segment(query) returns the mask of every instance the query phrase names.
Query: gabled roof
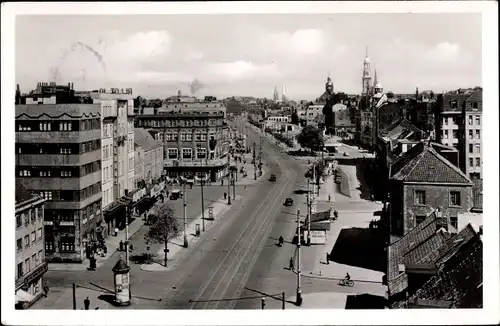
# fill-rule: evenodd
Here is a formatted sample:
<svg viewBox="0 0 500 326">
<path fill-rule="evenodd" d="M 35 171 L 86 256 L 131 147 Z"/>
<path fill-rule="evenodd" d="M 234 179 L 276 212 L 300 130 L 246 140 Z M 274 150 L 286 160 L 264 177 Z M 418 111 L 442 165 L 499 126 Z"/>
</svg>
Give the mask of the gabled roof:
<svg viewBox="0 0 500 326">
<path fill-rule="evenodd" d="M 380 137 L 387 137 L 390 139 L 405 139 L 412 135 L 416 135 L 419 136 L 420 130 L 411 123 L 411 122 L 404 118 L 401 119 L 394 123 L 390 126 L 382 131 L 381 130 Z"/>
<path fill-rule="evenodd" d="M 479 237 L 474 235 L 463 241 L 461 245 L 449 254 L 445 262 L 439 262 L 440 267 L 437 275 L 433 276 L 414 294 L 408 299 L 408 303 L 423 301 L 447 301 L 451 303 L 449 308 L 481 308 L 483 305 L 482 294 L 483 272 L 482 263 L 483 259 L 482 242 Z M 392 308 L 400 308 L 404 306 L 406 302 L 398 302 Z M 466 233 L 471 232 L 468 229 Z"/>
<path fill-rule="evenodd" d="M 433 148 L 425 142 L 421 142 L 402 155 L 391 167 L 391 179 L 400 181 L 413 182 L 440 183 L 466 183 L 472 185 L 468 177 L 458 168 L 442 156 Z"/>
<path fill-rule="evenodd" d="M 144 151 L 148 151 L 162 146 L 162 142 L 155 140 L 147 130 L 142 128 L 134 128 L 134 139 L 135 143 L 142 147 Z"/>
</svg>

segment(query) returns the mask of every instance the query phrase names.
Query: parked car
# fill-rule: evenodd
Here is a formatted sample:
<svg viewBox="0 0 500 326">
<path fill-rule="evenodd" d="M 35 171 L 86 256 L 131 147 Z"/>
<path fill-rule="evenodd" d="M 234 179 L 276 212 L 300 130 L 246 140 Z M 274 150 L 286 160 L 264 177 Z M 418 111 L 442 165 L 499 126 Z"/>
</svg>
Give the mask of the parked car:
<svg viewBox="0 0 500 326">
<path fill-rule="evenodd" d="M 293 199 L 291 198 L 286 198 L 284 204 L 284 206 L 292 206 L 293 204 Z"/>
<path fill-rule="evenodd" d="M 276 181 L 276 175 L 275 174 L 271 174 L 270 179 L 269 177 L 269 181 L 274 182 Z"/>
</svg>

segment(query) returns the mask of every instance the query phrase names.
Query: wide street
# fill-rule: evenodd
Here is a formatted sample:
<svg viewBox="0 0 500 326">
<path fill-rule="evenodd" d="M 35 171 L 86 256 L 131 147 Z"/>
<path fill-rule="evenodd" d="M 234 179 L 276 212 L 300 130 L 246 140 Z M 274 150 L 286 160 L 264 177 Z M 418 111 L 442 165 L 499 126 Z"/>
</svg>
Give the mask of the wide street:
<svg viewBox="0 0 500 326">
<path fill-rule="evenodd" d="M 132 304 L 127 309 L 260 309 L 262 296 L 285 293 L 288 308 L 294 307 L 296 284 L 296 274 L 288 269 L 290 257 L 295 257 L 296 246 L 290 244 L 296 229 L 296 213 L 299 208 L 303 217 L 306 211 L 305 196 L 293 194 L 295 189 L 305 189 L 305 161 L 296 160 L 263 137 L 263 162 L 268 173 L 253 184 L 246 186 L 240 185 L 236 187 L 237 194 L 243 194 L 242 198 L 233 203 L 214 226 L 210 228 L 193 244 L 174 260 L 168 262 L 175 267 L 162 271 L 143 271 L 138 264 L 131 263 L 131 276 Z M 117 252 L 95 271 L 50 271 L 44 276 L 51 289 L 49 298 L 40 300 L 33 308 L 59 309 L 71 307 L 71 282 L 83 287 L 77 290 L 78 301 L 85 296 L 97 296 L 113 289 L 113 274 L 111 270 L 121 253 Z M 302 292 L 306 295 L 325 292 L 350 294 L 376 291 L 377 284 L 357 284 L 355 288 L 340 287 L 333 279 L 317 277 L 309 273 L 303 277 Z M 199 186 L 185 188 L 188 207 L 188 220 L 199 215 L 201 211 L 201 190 Z M 369 202 L 357 200 L 353 201 L 347 197 L 336 205 L 339 212 L 347 211 L 372 214 L 373 206 Z M 307 271 L 316 269 L 318 252 L 332 249 L 322 246 L 303 247 L 303 259 L 302 270 Z M 217 183 L 204 188 L 205 207 L 221 199 L 228 188 Z M 132 255 L 145 253 L 144 235 L 148 227 L 143 226 L 131 238 L 134 248 Z M 252 128 L 248 127 L 249 146 L 256 142 L 258 155 L 260 136 Z M 178 218 L 182 218 L 182 200 L 167 202 L 174 207 Z M 94 299 L 95 305 L 104 308 L 113 308 L 106 302 L 106 296 L 101 295 L 98 299 Z M 281 302 L 268 298 L 268 308 L 281 308 Z M 294 205 L 290 207 L 282 206 L 286 197 L 294 198 Z M 285 237 L 285 245 L 281 247 L 276 246 L 279 235 Z M 266 179 L 273 173 L 277 175 L 277 182 L 271 182 Z M 158 252 L 162 244 L 152 245 L 151 252 Z"/>
</svg>

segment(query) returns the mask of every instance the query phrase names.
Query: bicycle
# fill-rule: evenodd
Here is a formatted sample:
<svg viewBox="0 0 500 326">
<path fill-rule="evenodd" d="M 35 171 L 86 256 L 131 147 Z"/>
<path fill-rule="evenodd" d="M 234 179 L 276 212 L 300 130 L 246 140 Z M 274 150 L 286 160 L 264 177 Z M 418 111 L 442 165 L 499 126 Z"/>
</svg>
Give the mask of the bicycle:
<svg viewBox="0 0 500 326">
<path fill-rule="evenodd" d="M 338 284 L 342 286 L 344 286 L 353 287 L 354 285 L 354 281 L 346 279 L 341 279 Z"/>
</svg>

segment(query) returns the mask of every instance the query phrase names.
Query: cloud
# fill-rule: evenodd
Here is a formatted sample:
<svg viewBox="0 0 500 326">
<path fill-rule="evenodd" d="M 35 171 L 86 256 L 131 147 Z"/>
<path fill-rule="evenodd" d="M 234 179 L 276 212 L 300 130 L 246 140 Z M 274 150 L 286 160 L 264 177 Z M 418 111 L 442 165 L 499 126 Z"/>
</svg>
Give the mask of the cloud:
<svg viewBox="0 0 500 326">
<path fill-rule="evenodd" d="M 154 57 L 165 56 L 169 54 L 173 40 L 168 32 L 163 30 L 155 31 L 139 32 L 123 38 L 108 43 L 104 56 L 109 61 L 115 61 L 129 63 L 133 61 L 137 61 L 141 62 L 147 60 L 153 59 Z"/>
<path fill-rule="evenodd" d="M 425 56 L 428 60 L 441 62 L 442 61 L 446 61 L 455 60 L 459 57 L 460 51 L 460 46 L 457 44 L 447 42 L 443 42 L 438 44 L 434 47 L 426 52 Z"/>
<path fill-rule="evenodd" d="M 271 51 L 286 55 L 312 55 L 320 53 L 324 48 L 326 42 L 323 31 L 316 29 L 299 29 L 292 33 L 285 33 L 287 32 L 264 34 L 262 37 L 261 44 L 263 51 Z"/>
<path fill-rule="evenodd" d="M 232 80 L 239 79 L 244 79 L 259 76 L 261 77 L 274 75 L 278 70 L 276 64 L 259 65 L 251 62 L 245 61 L 234 61 L 236 62 L 213 63 L 208 64 L 205 69 L 205 72 L 213 78 L 227 78 Z"/>
</svg>

